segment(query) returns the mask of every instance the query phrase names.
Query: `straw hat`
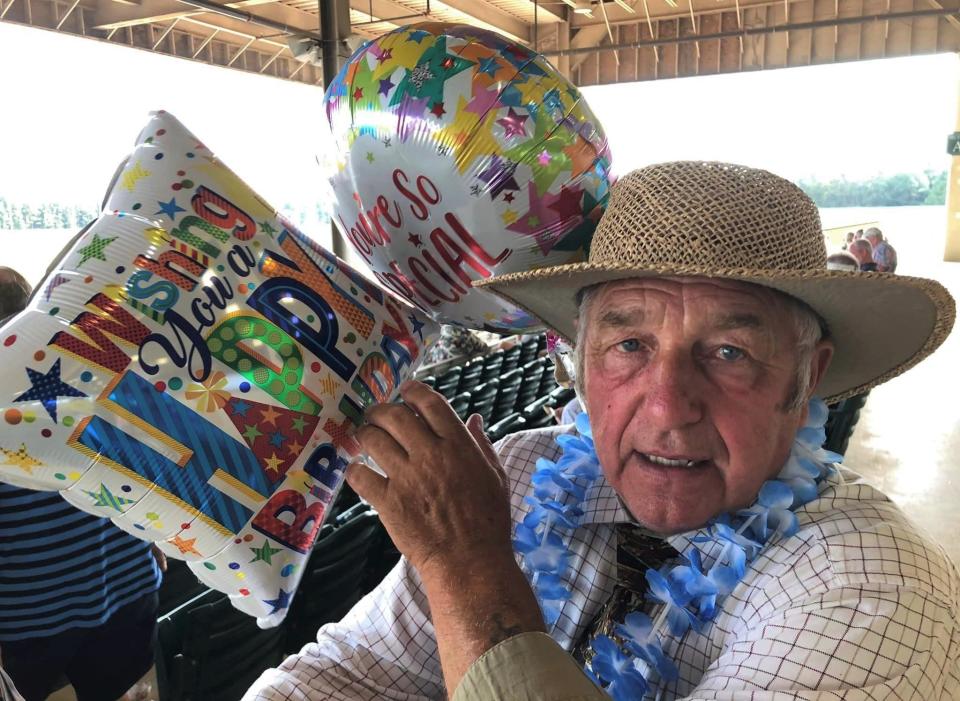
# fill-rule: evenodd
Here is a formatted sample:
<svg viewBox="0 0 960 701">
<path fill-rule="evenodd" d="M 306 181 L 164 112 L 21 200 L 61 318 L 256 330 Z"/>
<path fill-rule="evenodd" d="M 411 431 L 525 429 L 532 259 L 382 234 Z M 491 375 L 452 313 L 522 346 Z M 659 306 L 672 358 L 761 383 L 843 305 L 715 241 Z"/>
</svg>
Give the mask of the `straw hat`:
<svg viewBox="0 0 960 701">
<path fill-rule="evenodd" d="M 825 320 L 837 350 L 817 393 L 829 402 L 860 393 L 903 372 L 937 349 L 951 330 L 955 316 L 955 302 L 945 288 L 935 281 L 892 274 L 827 270 L 825 244 L 817 207 L 797 186 L 769 172 L 737 165 L 707 162 L 672 162 L 646 167 L 624 176 L 612 189 L 609 204 L 594 234 L 588 261 L 497 276 L 475 283 L 518 305 L 570 340 L 575 337 L 576 293 L 585 287 L 614 280 L 651 276 L 701 276 L 743 281 L 779 290 L 806 303 Z"/>
</svg>

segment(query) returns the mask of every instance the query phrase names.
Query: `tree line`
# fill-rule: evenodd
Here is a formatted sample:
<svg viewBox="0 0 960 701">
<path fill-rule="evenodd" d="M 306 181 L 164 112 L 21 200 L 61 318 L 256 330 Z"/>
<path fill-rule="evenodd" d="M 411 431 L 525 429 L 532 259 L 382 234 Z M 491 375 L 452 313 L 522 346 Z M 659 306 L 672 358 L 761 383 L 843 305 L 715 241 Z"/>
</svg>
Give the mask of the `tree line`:
<svg viewBox="0 0 960 701">
<path fill-rule="evenodd" d="M 945 204 L 947 184 L 947 171 L 940 171 L 927 170 L 921 175 L 902 173 L 888 176 L 880 175 L 866 180 L 852 181 L 842 178 L 823 181 L 815 179 L 799 181 L 799 185 L 814 201 L 820 207 L 845 207 L 935 205 Z"/>
<path fill-rule="evenodd" d="M 84 226 L 96 217 L 97 213 L 93 210 L 73 205 L 67 205 L 49 202 L 35 205 L 8 201 L 0 195 L 0 229 L 78 229 Z"/>
<path fill-rule="evenodd" d="M 887 176 L 880 175 L 866 180 L 853 181 L 842 178 L 825 181 L 810 179 L 798 181 L 800 186 L 820 207 L 939 205 L 945 204 L 948 172 L 927 170 L 921 175 L 903 173 Z M 95 210 L 73 205 L 46 203 L 34 205 L 9 201 L 0 195 L 0 229 L 79 229 L 98 216 Z M 294 224 L 305 226 L 308 230 L 318 222 L 326 222 L 330 219 L 318 204 L 303 209 L 288 203 L 280 209 Z"/>
</svg>

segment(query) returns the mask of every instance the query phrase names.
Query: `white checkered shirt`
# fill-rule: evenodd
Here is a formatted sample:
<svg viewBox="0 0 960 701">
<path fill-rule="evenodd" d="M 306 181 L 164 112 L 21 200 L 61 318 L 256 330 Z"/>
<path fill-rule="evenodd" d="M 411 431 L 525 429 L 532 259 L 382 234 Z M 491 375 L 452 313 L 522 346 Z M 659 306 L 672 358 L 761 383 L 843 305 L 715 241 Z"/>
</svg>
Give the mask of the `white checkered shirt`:
<svg viewBox="0 0 960 701">
<path fill-rule="evenodd" d="M 797 511 L 801 529 L 795 536 L 772 543 L 749 567 L 746 576 L 723 602 L 718 617 L 701 632 L 675 637 L 663 632 L 664 652 L 678 664 L 680 680 L 654 687 L 648 698 L 771 701 L 807 699 L 959 701 L 960 693 L 960 577 L 941 547 L 929 541 L 883 494 L 846 472 L 822 485 L 819 498 Z M 266 671 L 246 695 L 245 700 L 358 699 L 422 700 L 446 698 L 428 604 L 416 572 L 404 560 L 339 623 L 322 626 L 317 639 L 276 669 Z M 588 494 L 582 524 L 572 535 L 568 581 L 573 593 L 550 634 L 568 650 L 611 593 L 617 564 L 614 523 L 630 521 L 612 488 L 603 481 Z M 496 446 L 511 481 L 511 503 L 515 522 L 527 512 L 523 497 L 530 493 L 530 479 L 537 457 L 558 458 L 556 436 L 565 429 L 555 427 L 510 435 Z M 697 532 L 670 537 L 671 544 L 683 553 Z M 707 547 L 703 564 L 708 568 L 718 552 Z M 646 611 L 656 618 L 655 605 Z"/>
</svg>

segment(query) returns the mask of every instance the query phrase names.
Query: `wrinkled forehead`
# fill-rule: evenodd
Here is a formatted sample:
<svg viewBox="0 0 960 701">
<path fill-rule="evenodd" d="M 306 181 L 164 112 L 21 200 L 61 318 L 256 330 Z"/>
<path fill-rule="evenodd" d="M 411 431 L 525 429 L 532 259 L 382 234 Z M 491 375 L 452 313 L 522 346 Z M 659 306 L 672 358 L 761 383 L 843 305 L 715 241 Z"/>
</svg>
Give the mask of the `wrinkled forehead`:
<svg viewBox="0 0 960 701">
<path fill-rule="evenodd" d="M 685 314 L 702 315 L 724 324 L 738 323 L 742 325 L 773 330 L 785 329 L 784 320 L 789 317 L 790 298 L 778 291 L 759 285 L 740 281 L 691 276 L 687 277 L 645 277 L 614 281 L 600 284 L 581 292 L 586 294 L 589 304 L 589 324 L 594 325 L 624 318 L 629 313 L 659 315 L 662 310 L 671 306 L 683 306 Z"/>
</svg>

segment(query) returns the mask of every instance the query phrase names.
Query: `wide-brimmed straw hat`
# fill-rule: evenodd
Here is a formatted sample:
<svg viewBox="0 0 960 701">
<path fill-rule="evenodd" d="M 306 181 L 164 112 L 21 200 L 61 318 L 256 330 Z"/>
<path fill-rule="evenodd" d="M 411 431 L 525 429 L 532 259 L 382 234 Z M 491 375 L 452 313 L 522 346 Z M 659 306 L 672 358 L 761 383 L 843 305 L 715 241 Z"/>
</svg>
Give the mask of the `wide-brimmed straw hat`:
<svg viewBox="0 0 960 701">
<path fill-rule="evenodd" d="M 776 289 L 806 303 L 824 319 L 836 348 L 832 362 L 816 393 L 830 402 L 860 393 L 903 372 L 934 351 L 950 333 L 955 317 L 955 302 L 943 286 L 933 280 L 882 273 L 826 270 L 826 245 L 816 205 L 796 185 L 767 171 L 730 164 L 710 162 L 671 162 L 642 168 L 622 177 L 612 189 L 609 204 L 594 234 L 588 261 L 498 276 L 475 283 L 525 309 L 570 341 L 574 338 L 578 290 L 600 283 L 649 276 L 698 276 L 742 281 Z"/>
</svg>

